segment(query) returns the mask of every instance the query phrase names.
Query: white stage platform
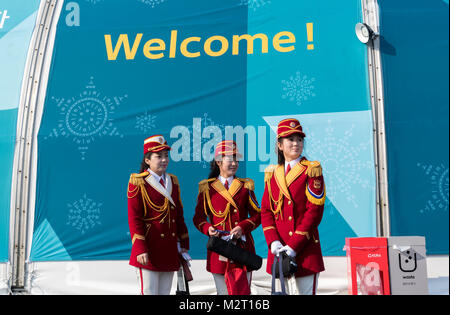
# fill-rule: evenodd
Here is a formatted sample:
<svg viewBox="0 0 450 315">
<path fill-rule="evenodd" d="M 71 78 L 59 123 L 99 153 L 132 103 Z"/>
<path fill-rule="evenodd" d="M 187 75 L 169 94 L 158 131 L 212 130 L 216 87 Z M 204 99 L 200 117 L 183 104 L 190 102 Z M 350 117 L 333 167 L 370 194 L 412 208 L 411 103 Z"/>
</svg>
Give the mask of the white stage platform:
<svg viewBox="0 0 450 315">
<path fill-rule="evenodd" d="M 28 283 L 30 289 L 29 293 L 35 295 L 76 295 L 80 294 L 89 295 L 132 295 L 140 293 L 134 268 L 128 265 L 128 261 L 74 261 L 72 262 L 45 262 L 31 263 L 29 272 Z M 318 295 L 347 295 L 347 265 L 345 257 L 325 257 L 325 264 L 326 270 L 319 276 Z M 430 295 L 449 294 L 449 256 L 428 256 L 427 261 Z M 206 260 L 193 260 L 191 269 L 194 279 L 190 284 L 190 291 L 192 295 L 212 295 L 216 294 L 214 283 L 211 274 L 205 271 Z M 266 261 L 264 260 L 263 267 L 258 271 L 253 273 L 252 280 L 252 294 L 261 295 L 270 294 L 271 279 L 265 271 Z M 0 264 L 0 294 L 9 294 L 8 285 L 10 275 L 6 264 Z M 176 277 L 175 276 L 172 291 L 173 295 L 176 288 Z"/>
</svg>

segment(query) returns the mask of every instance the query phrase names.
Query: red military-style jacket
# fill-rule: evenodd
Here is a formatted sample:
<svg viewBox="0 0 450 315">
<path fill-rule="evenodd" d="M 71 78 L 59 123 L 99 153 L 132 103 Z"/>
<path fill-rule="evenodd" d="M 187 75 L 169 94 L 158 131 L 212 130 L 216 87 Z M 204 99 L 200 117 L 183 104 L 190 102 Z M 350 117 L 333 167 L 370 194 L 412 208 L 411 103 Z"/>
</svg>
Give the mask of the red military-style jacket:
<svg viewBox="0 0 450 315">
<path fill-rule="evenodd" d="M 209 237 L 208 228 L 213 225 L 217 230 L 230 231 L 236 226 L 240 226 L 246 239 L 244 243 L 244 249 L 255 253 L 254 241 L 250 232 L 261 224 L 260 209 L 254 194 L 254 184 L 253 180 L 249 179 L 234 178 L 228 190 L 224 186 L 218 178 L 211 178 L 213 179 L 204 180 L 199 183 L 199 193 L 193 221 L 198 230 Z M 226 267 L 227 263 L 223 259 L 219 259 L 219 255 L 211 251 L 207 251 L 207 271 L 219 274 L 225 274 Z"/>
<path fill-rule="evenodd" d="M 180 189 L 178 180 L 176 176 L 171 174 L 167 174 L 166 179 L 166 187 L 164 187 L 147 171 L 140 174 L 132 174 L 128 186 L 128 217 L 130 233 L 132 244 L 131 254 L 129 264 L 133 266 L 148 269 L 154 271 L 177 271 L 180 266 L 177 244 L 179 240 L 181 248 L 189 249 L 189 237 L 188 232 L 183 215 L 183 207 L 180 196 Z M 143 253 L 148 253 L 150 262 L 146 265 L 142 265 L 137 262 L 137 256 Z"/>
<path fill-rule="evenodd" d="M 271 242 L 278 240 L 283 244 L 291 247 L 297 254 L 296 259 L 298 270 L 295 276 L 300 277 L 324 271 L 324 266 L 319 237 L 318 226 L 322 219 L 325 200 L 325 189 L 320 162 L 311 162 L 303 158 L 285 175 L 284 165 L 271 165 L 265 171 L 265 189 L 261 205 L 261 217 L 264 234 L 269 248 L 267 266 L 266 270 L 270 275 L 274 256 L 270 250 Z"/>
</svg>

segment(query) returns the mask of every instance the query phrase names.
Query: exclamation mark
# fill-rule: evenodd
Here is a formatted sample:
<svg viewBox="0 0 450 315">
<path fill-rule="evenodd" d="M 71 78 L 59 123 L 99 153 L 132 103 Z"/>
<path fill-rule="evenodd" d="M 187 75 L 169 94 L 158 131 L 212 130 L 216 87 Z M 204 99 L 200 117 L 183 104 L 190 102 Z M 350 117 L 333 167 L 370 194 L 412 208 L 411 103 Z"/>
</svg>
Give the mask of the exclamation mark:
<svg viewBox="0 0 450 315">
<path fill-rule="evenodd" d="M 307 30 L 307 40 L 309 44 L 307 45 L 307 49 L 310 50 L 314 50 L 314 44 L 312 44 L 313 40 L 313 23 L 308 23 L 306 24 Z"/>
</svg>

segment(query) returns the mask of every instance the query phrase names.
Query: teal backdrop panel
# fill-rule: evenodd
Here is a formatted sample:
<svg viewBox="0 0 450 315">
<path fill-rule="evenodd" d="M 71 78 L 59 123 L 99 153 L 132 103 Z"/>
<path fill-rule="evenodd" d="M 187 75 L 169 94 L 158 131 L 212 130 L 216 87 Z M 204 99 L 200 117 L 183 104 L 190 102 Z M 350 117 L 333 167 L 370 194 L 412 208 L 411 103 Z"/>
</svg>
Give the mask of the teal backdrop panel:
<svg viewBox="0 0 450 315">
<path fill-rule="evenodd" d="M 292 1 L 200 0 L 196 1 L 102 0 L 96 1 L 65 1 L 59 22 L 43 117 L 38 137 L 37 195 L 31 261 L 129 259 L 131 243 L 128 230 L 126 189 L 130 173 L 139 171 L 144 139 L 155 134 L 162 134 L 172 147 L 168 172 L 178 175 L 191 244 L 190 254 L 195 259 L 205 259 L 207 237 L 199 232 L 192 223 L 198 190 L 198 182 L 208 177 L 211 154 L 215 144 L 224 138 L 234 138 L 244 155 L 237 176 L 255 179 L 258 201 L 262 197 L 264 168 L 274 161 L 275 134 L 273 127 L 285 116 L 298 117 L 307 132 L 306 157 L 322 161 L 328 193 L 325 215 L 320 227 L 322 247 L 325 255 L 342 255 L 346 236 L 375 236 L 375 185 L 372 134 L 372 120 L 368 90 L 366 48 L 354 36 L 354 25 L 362 19 L 359 0 L 338 4 L 331 0 L 322 2 Z M 253 232 L 258 255 L 267 256 L 267 248 L 261 226 Z"/>
<path fill-rule="evenodd" d="M 449 254 L 449 95 L 448 91 L 449 79 L 449 12 L 448 1 L 436 0 L 390 1 L 380 0 L 381 35 L 381 47 L 385 96 L 387 146 L 388 150 L 388 165 L 391 230 L 393 236 L 410 235 L 426 236 L 427 254 Z"/>
<path fill-rule="evenodd" d="M 8 252 L 10 213 L 11 185 L 17 122 L 17 116 L 22 82 L 28 49 L 30 42 L 32 33 L 35 23 L 39 2 L 35 0 L 2 0 L 0 3 L 0 175 L 0 262 L 4 262 L 8 260 Z"/>
<path fill-rule="evenodd" d="M 230 52 L 219 57 L 208 56 L 203 49 L 206 40 L 215 35 L 231 38 L 233 34 L 245 34 L 247 30 L 247 8 L 238 1 L 205 0 L 192 2 L 180 1 L 81 1 L 64 3 L 58 27 L 49 83 L 42 122 L 38 137 L 38 166 L 37 195 L 31 260 L 71 260 L 128 259 L 131 247 L 131 239 L 128 226 L 126 190 L 130 174 L 139 170 L 143 155 L 143 140 L 154 134 L 162 134 L 174 148 L 168 171 L 179 177 L 185 217 L 191 237 L 191 255 L 195 258 L 205 258 L 207 237 L 198 232 L 192 222 L 199 182 L 209 175 L 209 162 L 202 159 L 202 151 L 210 136 L 208 127 L 216 126 L 221 130 L 225 124 L 244 125 L 246 120 L 246 54 L 234 56 Z M 115 60 L 109 60 L 105 35 L 111 36 L 111 50 L 115 48 L 121 34 L 127 34 L 131 48 L 137 37 L 142 35 L 142 41 L 133 58 L 127 59 L 123 45 Z M 163 40 L 168 46 L 162 59 L 148 59 L 143 52 L 145 42 L 155 38 Z M 188 52 L 201 52 L 198 58 L 189 58 L 181 53 L 180 45 L 184 38 L 198 37 L 202 40 L 192 42 L 187 46 Z M 174 58 L 170 58 L 170 43 L 173 29 L 177 31 L 178 42 Z M 211 51 L 220 51 L 222 44 L 218 41 L 211 44 Z M 239 170 L 240 176 L 245 176 L 245 163 Z"/>
</svg>

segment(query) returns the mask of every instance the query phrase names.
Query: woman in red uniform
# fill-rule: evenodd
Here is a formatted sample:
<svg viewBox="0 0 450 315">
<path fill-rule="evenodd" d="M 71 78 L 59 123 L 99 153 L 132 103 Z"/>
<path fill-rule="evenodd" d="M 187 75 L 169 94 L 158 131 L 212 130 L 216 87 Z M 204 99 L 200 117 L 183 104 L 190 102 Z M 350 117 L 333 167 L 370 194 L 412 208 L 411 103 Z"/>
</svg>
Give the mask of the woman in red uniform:
<svg viewBox="0 0 450 315">
<path fill-rule="evenodd" d="M 264 234 L 269 248 L 267 267 L 267 272 L 270 274 L 274 256 L 284 251 L 290 256 L 295 258 L 299 269 L 295 275 L 298 294 L 316 294 L 318 278 L 318 274 L 325 269 L 319 239 L 318 226 L 322 219 L 325 200 L 325 188 L 320 163 L 316 161 L 311 162 L 302 156 L 303 146 L 305 135 L 298 120 L 294 119 L 285 119 L 280 122 L 277 129 L 278 165 L 271 165 L 265 171 L 265 189 L 261 206 L 261 217 Z"/>
<path fill-rule="evenodd" d="M 242 156 L 238 153 L 235 141 L 221 141 L 216 147 L 214 160 L 209 178 L 200 182 L 198 200 L 193 221 L 198 230 L 208 236 L 221 236 L 228 233 L 233 235 L 233 239 L 239 239 L 239 243 L 247 250 L 255 253 L 254 242 L 250 232 L 260 225 L 260 210 L 254 194 L 254 182 L 250 179 L 244 179 L 235 177 L 239 164 L 237 159 Z M 237 280 L 231 275 L 230 268 L 237 267 L 226 258 L 208 250 L 206 270 L 213 274 L 218 295 L 237 294 L 250 294 L 251 273 L 249 271 L 246 278 L 243 271 L 244 281 L 239 284 L 232 280 Z M 244 270 L 243 266 L 237 266 Z"/>
<path fill-rule="evenodd" d="M 137 269 L 140 290 L 140 294 L 166 295 L 170 293 L 174 272 L 180 268 L 180 254 L 188 258 L 189 240 L 188 232 L 183 215 L 183 207 L 180 196 L 180 189 L 177 176 L 166 173 L 169 160 L 168 155 L 170 148 L 162 136 L 158 135 L 147 138 L 144 142 L 144 155 L 140 174 L 131 174 L 128 186 L 128 219 L 132 244 L 131 255 L 129 263 Z"/>
</svg>

